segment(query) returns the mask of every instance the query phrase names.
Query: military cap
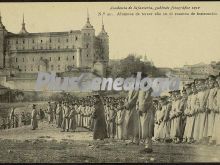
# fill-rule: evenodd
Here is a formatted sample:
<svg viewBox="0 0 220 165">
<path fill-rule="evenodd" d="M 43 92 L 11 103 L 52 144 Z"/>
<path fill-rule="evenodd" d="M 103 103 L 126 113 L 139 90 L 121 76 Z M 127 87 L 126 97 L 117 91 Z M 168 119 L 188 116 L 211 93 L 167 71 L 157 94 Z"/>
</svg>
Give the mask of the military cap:
<svg viewBox="0 0 220 165">
<path fill-rule="evenodd" d="M 205 79 L 198 79 L 198 82 L 205 82 L 207 80 Z"/>
<path fill-rule="evenodd" d="M 186 90 L 184 87 L 182 90 L 182 93 L 187 91 Z"/>
<path fill-rule="evenodd" d="M 165 100 L 169 97 L 167 96 L 162 96 L 161 95 L 160 100 Z"/>
<path fill-rule="evenodd" d="M 190 82 L 189 84 L 185 84 L 185 88 L 190 88 L 191 86 Z"/>
<path fill-rule="evenodd" d="M 169 91 L 168 93 L 172 94 L 171 95 L 175 93 L 175 91 Z"/>
<path fill-rule="evenodd" d="M 208 76 L 209 80 L 215 80 L 216 77 L 214 75 L 210 75 Z"/>
<path fill-rule="evenodd" d="M 194 79 L 194 81 L 192 82 L 196 83 L 200 80 L 198 79 Z"/>
<path fill-rule="evenodd" d="M 180 90 L 175 90 L 174 93 L 179 94 L 180 94 Z"/>
</svg>

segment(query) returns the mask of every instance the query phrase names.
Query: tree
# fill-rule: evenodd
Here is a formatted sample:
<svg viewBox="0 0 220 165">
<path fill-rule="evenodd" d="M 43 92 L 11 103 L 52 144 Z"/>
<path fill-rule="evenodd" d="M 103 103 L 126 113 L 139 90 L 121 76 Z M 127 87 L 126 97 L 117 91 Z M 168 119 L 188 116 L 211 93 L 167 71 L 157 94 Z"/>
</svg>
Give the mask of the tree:
<svg viewBox="0 0 220 165">
<path fill-rule="evenodd" d="M 120 61 L 119 63 L 115 63 L 111 65 L 110 66 L 111 69 L 108 71 L 109 75 L 115 78 L 116 77 L 121 77 L 125 78 L 131 76 L 133 72 L 134 73 L 140 72 L 152 75 L 153 77 L 164 76 L 164 74 L 154 66 L 150 63 L 145 62 L 141 61 L 140 56 L 137 57 L 135 54 L 129 54 L 127 57 L 121 60 Z"/>
</svg>

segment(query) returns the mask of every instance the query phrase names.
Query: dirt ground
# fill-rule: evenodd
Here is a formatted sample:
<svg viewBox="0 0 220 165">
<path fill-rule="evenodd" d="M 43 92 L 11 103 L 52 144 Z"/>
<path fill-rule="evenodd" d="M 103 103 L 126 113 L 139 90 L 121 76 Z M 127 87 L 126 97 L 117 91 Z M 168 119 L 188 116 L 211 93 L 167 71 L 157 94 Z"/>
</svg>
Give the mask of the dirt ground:
<svg viewBox="0 0 220 165">
<path fill-rule="evenodd" d="M 5 130 L 0 130 L 0 163 L 57 163 L 86 162 L 125 162 L 166 162 L 220 162 L 220 146 L 210 146 L 190 144 L 168 144 L 160 143 L 154 144 L 153 153 L 149 154 L 140 154 L 138 150 L 143 149 L 144 145 L 139 145 L 139 146 L 131 144 L 127 145 L 125 142 L 107 139 L 104 141 L 92 141 L 92 132 L 80 132 L 83 130 L 77 130 L 77 132 L 60 132 L 60 130 L 53 125 L 49 125 L 45 122 L 39 124 L 39 128 L 36 130 L 31 130 L 30 126 L 24 126 L 20 128 Z"/>
</svg>

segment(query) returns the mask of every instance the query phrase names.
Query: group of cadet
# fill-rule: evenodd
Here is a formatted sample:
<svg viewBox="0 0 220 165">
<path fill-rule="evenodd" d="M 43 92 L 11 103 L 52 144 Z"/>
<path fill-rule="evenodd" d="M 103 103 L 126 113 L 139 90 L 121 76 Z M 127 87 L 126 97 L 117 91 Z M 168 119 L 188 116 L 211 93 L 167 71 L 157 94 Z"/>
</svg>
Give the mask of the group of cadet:
<svg viewBox="0 0 220 165">
<path fill-rule="evenodd" d="M 75 99 L 71 102 L 64 101 L 56 102 L 52 104 L 51 102 L 48 102 L 48 106 L 46 112 L 48 119 L 49 124 L 56 124 L 57 128 L 61 128 L 61 132 L 67 131 L 76 131 L 77 126 L 78 127 L 83 127 L 87 129 L 92 130 L 92 115 L 94 111 L 94 105 L 90 96 L 87 97 L 78 99 Z"/>
<path fill-rule="evenodd" d="M 64 101 L 57 103 L 53 107 L 50 102 L 47 109 L 48 119 L 49 123 L 56 123 L 58 128 L 61 128 L 61 131 L 67 131 L 71 130 L 75 131 L 77 127 L 84 127 L 93 131 L 93 139 L 98 139 L 102 140 L 106 138 L 125 140 L 129 143 L 139 144 L 142 143 L 146 146 L 141 152 L 147 153 L 152 152 L 152 140 L 166 142 L 181 143 L 219 144 L 220 142 L 219 132 L 220 127 L 218 127 L 220 120 L 219 116 L 220 104 L 220 75 L 216 76 L 212 75 L 205 79 L 196 79 L 191 83 L 184 85 L 183 90 L 170 91 L 168 96 L 152 97 L 152 88 L 146 91 L 140 90 L 138 91 L 134 90 L 130 90 L 127 97 L 105 97 L 99 94 L 82 98 L 75 99 L 70 103 Z"/>
<path fill-rule="evenodd" d="M 155 119 L 155 132 L 154 141 L 161 141 L 178 143 L 182 142 L 183 143 L 208 144 L 220 144 L 220 105 L 220 75 L 216 76 L 211 75 L 205 79 L 195 79 L 194 82 L 185 85 L 182 91 L 171 91 L 169 96 L 164 96 L 159 98 L 157 104 Z"/>
<path fill-rule="evenodd" d="M 15 108 L 13 107 L 12 106 L 10 114 L 5 117 L 2 117 L 2 119 L 0 129 L 8 129 L 20 127 L 24 125 L 30 125 L 31 121 L 31 115 L 32 114 L 23 112 L 21 113 L 15 113 Z"/>
</svg>

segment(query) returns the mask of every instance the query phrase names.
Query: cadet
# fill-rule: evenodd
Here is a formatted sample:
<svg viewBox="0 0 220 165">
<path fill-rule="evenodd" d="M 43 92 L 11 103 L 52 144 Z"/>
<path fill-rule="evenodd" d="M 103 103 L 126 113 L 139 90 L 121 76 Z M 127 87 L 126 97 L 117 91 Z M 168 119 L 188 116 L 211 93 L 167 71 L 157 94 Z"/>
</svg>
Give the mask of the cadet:
<svg viewBox="0 0 220 165">
<path fill-rule="evenodd" d="M 62 106 L 61 102 L 57 105 L 56 114 L 56 118 L 57 128 L 61 128 L 63 119 L 63 113 Z"/>
<path fill-rule="evenodd" d="M 215 80 L 215 76 L 211 75 L 209 77 L 209 84 L 210 90 L 207 102 L 207 107 L 206 105 L 207 111 L 207 120 L 205 124 L 206 124 L 205 127 L 207 130 L 207 138 L 208 136 L 207 142 L 209 142 L 213 133 L 213 128 L 215 120 L 215 115 L 213 107 L 214 103 L 213 102 L 215 99 L 215 97 L 217 93 L 218 88 L 214 86 Z"/>
<path fill-rule="evenodd" d="M 186 104 L 186 108 L 184 112 L 184 114 L 186 117 L 186 124 L 183 137 L 183 142 L 190 142 L 191 135 L 190 128 L 191 124 L 191 120 L 192 120 L 190 115 L 191 107 L 191 103 L 192 93 L 191 84 L 186 84 L 186 93 L 188 97 L 187 98 Z"/>
<path fill-rule="evenodd" d="M 36 130 L 34 129 L 38 128 L 38 124 L 37 115 L 38 114 L 36 109 L 36 105 L 34 104 L 33 103 L 33 107 L 31 115 L 31 122 L 32 130 Z"/>
<path fill-rule="evenodd" d="M 64 132 L 66 130 L 68 133 L 69 129 L 69 119 L 70 109 L 67 104 L 67 102 L 65 102 L 63 108 L 62 107 L 63 112 L 63 116 L 62 127 L 62 131 L 60 132 Z"/>
<path fill-rule="evenodd" d="M 54 115 L 53 114 L 53 110 L 50 102 L 48 102 L 48 109 L 47 107 L 48 118 L 49 124 L 53 123 L 53 119 Z"/>
<path fill-rule="evenodd" d="M 120 109 L 121 106 L 123 106 L 123 101 L 120 101 L 117 108 L 118 110 L 116 114 L 116 123 L 117 127 L 116 132 L 117 130 L 116 134 L 118 139 L 122 140 L 123 138 L 123 129 L 124 123 L 125 111 L 124 109 Z"/>
<path fill-rule="evenodd" d="M 219 74 L 216 78 L 216 80 L 218 84 L 218 88 L 214 102 L 214 106 L 215 118 L 214 128 L 213 129 L 212 140 L 216 142 L 216 145 L 220 145 L 220 72 Z"/>
<path fill-rule="evenodd" d="M 75 132 L 77 126 L 76 125 L 76 116 L 75 118 L 76 115 L 75 106 L 73 103 L 70 107 L 70 111 L 69 118 L 70 122 L 69 120 L 69 129 Z"/>
</svg>

